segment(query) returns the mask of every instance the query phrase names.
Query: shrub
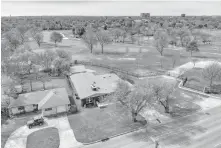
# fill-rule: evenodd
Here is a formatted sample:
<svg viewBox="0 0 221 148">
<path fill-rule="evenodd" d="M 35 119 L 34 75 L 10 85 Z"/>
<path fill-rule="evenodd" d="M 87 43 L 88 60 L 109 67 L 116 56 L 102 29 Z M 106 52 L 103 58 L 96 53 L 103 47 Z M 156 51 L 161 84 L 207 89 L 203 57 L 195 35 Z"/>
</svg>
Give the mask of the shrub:
<svg viewBox="0 0 221 148">
<path fill-rule="evenodd" d="M 73 114 L 78 112 L 77 106 L 75 105 L 71 105 L 70 108 L 70 112 L 73 113 Z"/>
<path fill-rule="evenodd" d="M 52 71 L 52 69 L 50 68 L 46 68 L 41 71 L 42 72 L 47 73 L 51 73 Z"/>
</svg>

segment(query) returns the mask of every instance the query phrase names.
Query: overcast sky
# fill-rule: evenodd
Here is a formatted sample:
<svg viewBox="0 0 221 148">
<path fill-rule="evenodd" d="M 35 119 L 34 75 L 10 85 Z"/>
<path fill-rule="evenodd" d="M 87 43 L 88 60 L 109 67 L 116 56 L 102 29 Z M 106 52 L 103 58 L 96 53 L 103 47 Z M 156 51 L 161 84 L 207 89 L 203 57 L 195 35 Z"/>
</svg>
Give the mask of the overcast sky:
<svg viewBox="0 0 221 148">
<path fill-rule="evenodd" d="M 13 16 L 28 16 L 51 15 L 73 15 L 96 16 L 136 16 L 140 15 L 140 13 L 144 12 L 148 12 L 152 15 L 179 15 L 184 12 L 187 15 L 221 15 L 221 1 L 203 2 L 198 1 L 194 2 L 190 2 L 186 1 L 182 2 L 169 1 L 153 2 L 149 1 L 129 2 L 124 1 L 118 2 L 111 1 L 107 2 L 91 1 L 92 0 L 82 2 L 78 1 L 52 1 L 54 0 L 43 1 L 45 0 L 37 1 L 32 0 L 28 1 L 21 1 L 17 0 L 13 1 L 2 1 L 1 10 L 1 16 L 9 16 L 10 14 Z"/>
</svg>

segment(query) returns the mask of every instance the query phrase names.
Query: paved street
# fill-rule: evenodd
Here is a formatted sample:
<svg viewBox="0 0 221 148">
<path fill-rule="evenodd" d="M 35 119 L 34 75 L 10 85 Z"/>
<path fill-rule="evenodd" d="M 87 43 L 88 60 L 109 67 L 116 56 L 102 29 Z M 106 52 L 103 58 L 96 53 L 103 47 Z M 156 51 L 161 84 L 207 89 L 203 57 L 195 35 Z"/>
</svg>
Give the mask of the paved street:
<svg viewBox="0 0 221 148">
<path fill-rule="evenodd" d="M 209 110 L 205 113 L 199 113 L 178 119 L 168 123 L 162 125 L 154 126 L 149 125 L 146 131 L 143 130 L 114 138 L 110 139 L 109 141 L 97 143 L 92 145 L 84 146 L 86 148 L 103 148 L 101 147 L 110 148 L 154 148 L 154 143 L 149 139 L 157 140 L 159 141 L 161 148 L 173 148 L 177 147 L 184 148 L 221 148 L 221 106 L 213 109 Z"/>
</svg>

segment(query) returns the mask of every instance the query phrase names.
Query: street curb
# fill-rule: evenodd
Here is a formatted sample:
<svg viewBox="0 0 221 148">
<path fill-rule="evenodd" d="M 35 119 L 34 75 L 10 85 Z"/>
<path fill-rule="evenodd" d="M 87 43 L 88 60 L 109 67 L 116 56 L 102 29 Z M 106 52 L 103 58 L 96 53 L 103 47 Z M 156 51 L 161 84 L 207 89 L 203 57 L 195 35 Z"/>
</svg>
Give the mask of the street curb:
<svg viewBox="0 0 221 148">
<path fill-rule="evenodd" d="M 208 96 L 206 97 L 211 97 L 219 99 L 221 99 L 221 97 L 218 97 L 213 95 L 207 94 L 203 92 L 192 89 L 182 86 L 183 81 L 181 80 L 179 81 L 181 81 L 178 86 L 178 88 L 192 92 L 197 93 L 201 95 Z"/>
<path fill-rule="evenodd" d="M 127 132 L 123 132 L 123 133 L 117 134 L 109 137 L 105 137 L 109 139 L 111 138 L 114 138 L 119 136 L 124 135 L 129 133 L 135 132 L 142 129 L 145 129 L 146 128 L 146 126 L 143 127 L 140 127 L 133 130 L 127 131 Z M 80 143 L 82 143 L 83 145 L 90 145 L 90 144 L 94 144 L 99 142 L 103 142 L 101 138 L 100 140 L 94 141 L 93 142 L 89 142 L 89 143 L 82 143 L 81 141 Z M 104 137 L 103 139 L 105 139 Z M 77 139 L 76 139 L 77 140 Z M 79 141 L 78 141 L 79 142 Z M 105 141 L 104 142 L 105 142 Z"/>
<path fill-rule="evenodd" d="M 178 84 L 178 88 L 183 89 L 181 90 L 186 90 L 192 92 L 202 95 L 204 95 L 210 97 L 219 98 L 217 97 L 212 96 L 214 95 L 210 95 L 203 93 L 202 92 L 191 89 L 190 88 L 182 87 L 182 83 L 183 81 L 181 79 L 172 77 L 167 75 L 160 75 L 156 76 L 150 77 L 145 77 L 148 78 L 165 77 L 165 76 L 167 77 L 171 77 L 172 80 L 172 78 L 181 82 Z M 167 124 L 168 123 L 172 122 L 176 120 L 180 120 L 179 119 L 187 117 L 193 115 L 200 113 L 203 113 L 203 111 L 204 110 L 200 109 L 199 110 L 192 114 L 190 114 L 180 117 L 177 118 L 169 121 L 167 121 L 161 124 L 153 126 L 155 127 Z M 132 130 L 118 134 L 108 137 L 105 138 L 109 138 L 108 139 L 117 137 L 123 135 L 130 133 L 135 132 L 139 130 L 144 129 L 147 127 L 145 126 L 143 127 L 142 127 Z M 94 144 L 100 142 L 102 142 L 102 139 L 99 140 L 87 143 L 85 143 L 79 142 L 82 143 L 83 145 L 87 145 Z M 154 142 L 154 138 L 152 136 L 148 137 Z M 220 97 L 219 99 L 221 99 Z M 103 139 L 105 139 L 104 137 Z"/>
</svg>

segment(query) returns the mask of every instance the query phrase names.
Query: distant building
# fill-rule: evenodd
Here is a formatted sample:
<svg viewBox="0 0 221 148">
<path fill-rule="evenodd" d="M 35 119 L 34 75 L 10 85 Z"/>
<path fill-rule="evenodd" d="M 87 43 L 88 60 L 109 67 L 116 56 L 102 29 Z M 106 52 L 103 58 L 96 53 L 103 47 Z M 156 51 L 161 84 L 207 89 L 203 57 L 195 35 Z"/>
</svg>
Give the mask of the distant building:
<svg viewBox="0 0 221 148">
<path fill-rule="evenodd" d="M 142 13 L 141 12 L 140 17 L 145 18 L 146 18 L 150 17 L 150 13 Z"/>
<path fill-rule="evenodd" d="M 181 14 L 181 17 L 185 17 L 185 14 Z"/>
</svg>

